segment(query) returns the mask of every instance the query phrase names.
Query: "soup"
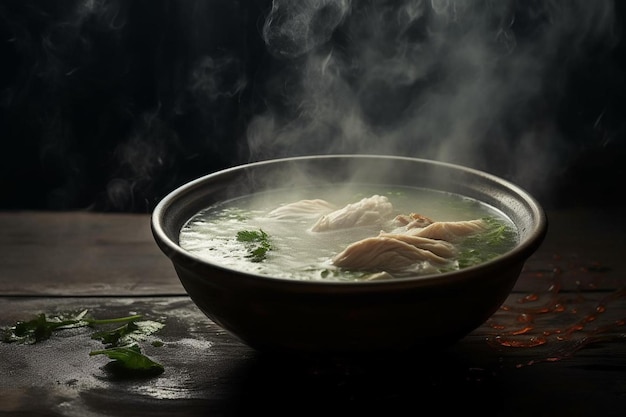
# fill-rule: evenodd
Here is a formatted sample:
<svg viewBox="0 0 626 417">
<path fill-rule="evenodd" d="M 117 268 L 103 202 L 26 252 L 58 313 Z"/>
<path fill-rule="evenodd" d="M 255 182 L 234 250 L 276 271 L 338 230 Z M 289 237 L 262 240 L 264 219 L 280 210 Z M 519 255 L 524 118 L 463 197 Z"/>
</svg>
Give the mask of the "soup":
<svg viewBox="0 0 626 417">
<path fill-rule="evenodd" d="M 181 229 L 178 244 L 187 251 L 218 265 L 248 273 L 301 280 L 356 281 L 390 279 L 435 274 L 465 268 L 494 258 L 513 248 L 519 241 L 514 223 L 498 210 L 480 201 L 457 194 L 424 188 L 393 186 L 352 185 L 338 189 L 338 185 L 269 191 L 241 197 L 210 206 L 195 214 Z"/>
</svg>

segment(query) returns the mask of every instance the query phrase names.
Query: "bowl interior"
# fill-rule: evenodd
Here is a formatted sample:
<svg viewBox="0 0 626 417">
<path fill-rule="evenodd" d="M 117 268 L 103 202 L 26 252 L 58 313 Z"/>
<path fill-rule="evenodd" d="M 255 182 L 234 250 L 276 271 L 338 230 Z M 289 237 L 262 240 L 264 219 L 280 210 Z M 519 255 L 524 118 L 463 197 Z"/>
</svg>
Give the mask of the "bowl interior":
<svg viewBox="0 0 626 417">
<path fill-rule="evenodd" d="M 484 172 L 456 165 L 429 160 L 391 156 L 363 155 L 332 155 L 287 158 L 253 163 L 235 167 L 204 176 L 181 187 L 163 199 L 153 213 L 153 229 L 160 247 L 170 258 L 188 255 L 178 246 L 180 229 L 196 212 L 213 204 L 254 193 L 281 188 L 294 188 L 324 184 L 355 183 L 421 187 L 456 193 L 481 201 L 501 211 L 512 220 L 519 230 L 520 244 L 513 252 L 528 257 L 540 244 L 546 232 L 547 220 L 539 203 L 523 189 L 503 179 Z"/>
</svg>

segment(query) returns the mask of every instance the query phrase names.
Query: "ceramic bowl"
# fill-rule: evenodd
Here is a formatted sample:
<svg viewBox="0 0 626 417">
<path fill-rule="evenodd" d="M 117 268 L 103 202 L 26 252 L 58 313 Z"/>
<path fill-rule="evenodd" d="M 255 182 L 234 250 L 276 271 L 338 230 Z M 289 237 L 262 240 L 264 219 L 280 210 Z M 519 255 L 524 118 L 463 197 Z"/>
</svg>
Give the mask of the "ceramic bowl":
<svg viewBox="0 0 626 417">
<path fill-rule="evenodd" d="M 457 342 L 485 322 L 503 303 L 514 286 L 525 263 L 541 244 L 547 231 L 547 218 L 540 204 L 522 188 L 491 174 L 462 166 L 425 159 L 378 155 L 318 155 L 286 158 L 256 162 L 233 167 L 198 178 L 176 189 L 161 200 L 153 212 L 151 220 L 152 233 L 159 247 L 170 260 L 182 284 L 197 307 L 211 320 L 251 347 L 260 351 L 314 354 L 366 354 L 441 349 Z M 299 187 L 328 181 L 339 183 L 351 182 L 422 187 L 456 193 L 479 200 L 496 208 L 510 218 L 519 230 L 519 242 L 514 249 L 488 262 L 456 271 L 439 274 L 377 281 L 345 282 L 314 280 L 294 280 L 241 272 L 202 259 L 179 246 L 179 232 L 192 216 L 202 209 L 223 201 L 280 187 Z"/>
</svg>

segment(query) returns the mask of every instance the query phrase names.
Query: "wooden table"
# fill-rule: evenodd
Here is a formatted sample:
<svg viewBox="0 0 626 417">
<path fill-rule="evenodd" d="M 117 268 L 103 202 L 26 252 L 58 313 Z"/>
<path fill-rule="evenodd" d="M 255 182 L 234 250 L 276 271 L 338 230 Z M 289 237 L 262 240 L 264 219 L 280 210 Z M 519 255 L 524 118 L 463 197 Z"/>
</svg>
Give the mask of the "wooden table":
<svg viewBox="0 0 626 417">
<path fill-rule="evenodd" d="M 483 416 L 624 416 L 626 412 L 626 223 L 623 208 L 578 208 L 549 210 L 549 234 L 539 251 L 528 261 L 518 283 L 500 311 L 479 328 L 446 351 L 406 358 L 327 359 L 270 357 L 252 351 L 204 317 L 186 295 L 168 259 L 157 248 L 150 231 L 148 215 L 77 212 L 0 212 L 0 326 L 7 327 L 43 312 L 48 313 L 86 308 L 96 317 L 113 317 L 135 312 L 166 325 L 158 334 L 163 346 L 145 346 L 145 353 L 165 366 L 165 371 L 157 377 L 139 379 L 117 378 L 106 371 L 107 357 L 87 354 L 103 345 L 89 337 L 89 329 L 62 330 L 49 339 L 34 345 L 0 343 L 0 415 L 85 416 L 255 415 L 261 413 L 300 415 L 371 415 L 476 412 Z"/>
</svg>

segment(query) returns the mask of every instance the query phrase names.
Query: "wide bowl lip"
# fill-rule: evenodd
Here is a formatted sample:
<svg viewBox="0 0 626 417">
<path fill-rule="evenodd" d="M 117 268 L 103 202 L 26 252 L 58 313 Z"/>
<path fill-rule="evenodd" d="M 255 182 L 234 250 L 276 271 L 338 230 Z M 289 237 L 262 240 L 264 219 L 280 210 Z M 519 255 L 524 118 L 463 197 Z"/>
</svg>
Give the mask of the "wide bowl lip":
<svg viewBox="0 0 626 417">
<path fill-rule="evenodd" d="M 219 270 L 233 275 L 232 279 L 252 280 L 259 285 L 265 284 L 274 285 L 280 283 L 285 286 L 300 287 L 321 290 L 346 289 L 364 291 L 385 289 L 394 290 L 399 288 L 440 286 L 445 283 L 455 283 L 471 280 L 493 269 L 498 269 L 513 264 L 520 264 L 526 261 L 542 243 L 547 233 L 548 221 L 545 211 L 539 201 L 523 188 L 510 181 L 485 171 L 454 163 L 424 158 L 382 154 L 315 154 L 265 159 L 246 163 L 242 163 L 210 173 L 189 181 L 172 190 L 161 199 L 152 211 L 150 223 L 153 235 L 159 247 L 175 264 L 201 266 L 213 270 Z M 503 255 L 481 264 L 454 271 L 394 279 L 365 281 L 313 280 L 298 280 L 282 277 L 277 277 L 228 268 L 186 251 L 166 234 L 163 226 L 165 214 L 170 207 L 176 203 L 177 199 L 188 191 L 210 181 L 216 177 L 224 176 L 236 171 L 260 166 L 301 160 L 328 159 L 334 158 L 367 159 L 368 158 L 419 162 L 465 172 L 479 177 L 483 177 L 504 187 L 520 197 L 530 210 L 535 221 L 525 240 Z"/>
</svg>

